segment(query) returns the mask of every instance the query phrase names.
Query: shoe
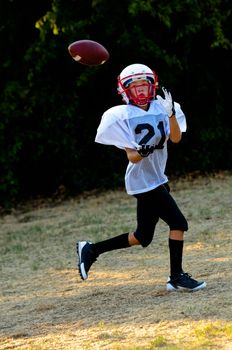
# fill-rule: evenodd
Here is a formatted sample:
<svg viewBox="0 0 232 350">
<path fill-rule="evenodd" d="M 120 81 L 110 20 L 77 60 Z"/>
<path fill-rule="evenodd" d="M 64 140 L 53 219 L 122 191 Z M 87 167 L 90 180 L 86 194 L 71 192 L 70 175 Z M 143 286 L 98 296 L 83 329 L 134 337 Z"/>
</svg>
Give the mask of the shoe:
<svg viewBox="0 0 232 350">
<path fill-rule="evenodd" d="M 201 281 L 201 282 L 194 280 L 190 274 L 182 272 L 177 278 L 173 279 L 169 278 L 166 285 L 167 291 L 187 291 L 191 292 L 193 291 L 197 291 L 206 287 L 206 282 Z"/>
<path fill-rule="evenodd" d="M 78 267 L 80 275 L 80 277 L 84 280 L 86 280 L 88 277 L 88 272 L 91 266 L 97 259 L 97 258 L 94 252 L 93 251 L 92 246 L 91 248 L 92 243 L 87 241 L 81 241 L 77 242 L 77 252 L 79 259 Z"/>
</svg>

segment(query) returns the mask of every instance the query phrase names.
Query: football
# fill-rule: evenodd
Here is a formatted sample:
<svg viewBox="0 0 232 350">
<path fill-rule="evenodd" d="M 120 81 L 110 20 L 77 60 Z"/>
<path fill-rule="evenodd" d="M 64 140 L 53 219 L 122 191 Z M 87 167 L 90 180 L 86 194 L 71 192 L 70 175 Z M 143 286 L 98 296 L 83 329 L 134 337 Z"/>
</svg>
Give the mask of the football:
<svg viewBox="0 0 232 350">
<path fill-rule="evenodd" d="M 89 40 L 80 40 L 72 43 L 68 46 L 68 50 L 73 59 L 79 63 L 90 66 L 94 66 L 104 64 L 109 58 L 109 53 L 105 47 L 99 43 L 95 41 Z"/>
</svg>

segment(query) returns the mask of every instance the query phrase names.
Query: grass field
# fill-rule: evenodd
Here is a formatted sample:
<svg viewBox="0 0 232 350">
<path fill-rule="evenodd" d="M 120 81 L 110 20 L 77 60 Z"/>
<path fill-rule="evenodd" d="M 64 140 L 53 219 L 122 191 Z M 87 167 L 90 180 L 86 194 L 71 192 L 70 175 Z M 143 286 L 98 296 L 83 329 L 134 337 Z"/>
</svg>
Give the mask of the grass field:
<svg viewBox="0 0 232 350">
<path fill-rule="evenodd" d="M 129 196 L 123 191 L 115 191 L 98 194 L 90 194 L 55 204 L 51 201 L 38 201 L 26 204 L 0 217 L 1 306 L 0 319 L 0 350 L 12 349 L 23 350 L 107 350 L 123 350 L 182 349 L 186 350 L 209 349 L 232 349 L 232 309 L 231 305 L 232 289 L 232 175 L 224 173 L 215 176 L 184 179 L 170 182 L 174 197 L 189 221 L 189 230 L 185 237 L 184 260 L 184 269 L 198 279 L 207 281 L 207 289 L 193 293 L 169 293 L 164 289 L 169 272 L 168 231 L 163 222 L 158 223 L 154 240 L 148 248 L 135 247 L 103 254 L 92 267 L 87 281 L 81 281 L 76 268 L 75 244 L 77 240 L 84 239 L 96 241 L 133 230 L 136 222 L 135 212 L 136 204 L 135 199 Z"/>
</svg>

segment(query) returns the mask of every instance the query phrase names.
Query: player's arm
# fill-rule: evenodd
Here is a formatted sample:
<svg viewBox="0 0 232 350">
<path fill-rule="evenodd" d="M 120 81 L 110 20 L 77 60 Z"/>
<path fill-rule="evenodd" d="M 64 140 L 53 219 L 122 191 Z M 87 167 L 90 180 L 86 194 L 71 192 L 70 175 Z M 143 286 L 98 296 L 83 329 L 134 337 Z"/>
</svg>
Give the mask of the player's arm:
<svg viewBox="0 0 232 350">
<path fill-rule="evenodd" d="M 172 142 L 176 143 L 180 142 L 182 135 L 179 125 L 176 119 L 175 112 L 175 108 L 171 93 L 169 92 L 163 87 L 162 89 L 164 94 L 164 98 L 159 95 L 157 95 L 157 99 L 162 106 L 163 106 L 167 113 L 169 118 L 170 130 L 170 135 L 169 137 Z"/>
<path fill-rule="evenodd" d="M 153 154 L 154 148 L 155 150 L 154 146 L 143 144 L 137 146 L 137 149 L 125 148 L 125 150 L 127 154 L 128 160 L 133 163 L 136 163 L 140 161 L 144 158 L 148 157 L 152 152 Z"/>
<path fill-rule="evenodd" d="M 138 152 L 137 150 L 129 148 L 125 148 L 125 149 L 127 156 L 128 160 L 133 163 L 136 163 L 142 160 L 143 158 Z"/>
<path fill-rule="evenodd" d="M 178 123 L 176 117 L 174 113 L 170 118 L 169 116 L 170 132 L 170 137 L 169 135 L 170 140 L 174 143 L 176 143 L 180 142 L 181 138 L 182 138 L 182 134 Z"/>
</svg>

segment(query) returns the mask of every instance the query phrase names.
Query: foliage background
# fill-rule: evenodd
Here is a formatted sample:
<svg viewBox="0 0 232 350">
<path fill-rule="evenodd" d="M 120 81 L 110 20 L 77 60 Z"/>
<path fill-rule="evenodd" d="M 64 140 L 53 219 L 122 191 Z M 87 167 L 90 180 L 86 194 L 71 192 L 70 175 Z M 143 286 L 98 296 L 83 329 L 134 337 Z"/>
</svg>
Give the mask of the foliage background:
<svg viewBox="0 0 232 350">
<path fill-rule="evenodd" d="M 123 175 L 127 161 L 124 154 L 114 147 L 105 147 L 94 143 L 95 134 L 102 114 L 106 109 L 121 102 L 116 90 L 116 77 L 126 65 L 138 62 L 146 64 L 158 72 L 159 83 L 171 89 L 174 99 L 180 103 L 187 116 L 188 124 L 188 131 L 184 136 L 181 144 L 169 146 L 170 155 L 167 171 L 168 175 L 179 175 L 196 171 L 206 173 L 224 169 L 231 170 L 232 156 L 230 150 L 231 142 L 230 91 L 228 87 L 231 81 L 231 16 L 231 1 L 210 0 L 203 2 L 192 0 L 157 1 L 153 0 L 119 0 L 115 2 L 104 0 L 74 0 L 68 1 L 60 0 L 33 2 L 29 4 L 25 1 L 3 0 L 0 4 L 0 158 L 0 206 L 10 206 L 15 201 L 37 195 L 51 195 L 63 188 L 67 194 L 74 194 L 96 188 L 112 188 L 123 185 Z M 110 51 L 110 59 L 105 65 L 98 67 L 88 67 L 78 64 L 72 60 L 67 51 L 68 45 L 72 42 L 84 38 L 99 41 Z"/>
</svg>

